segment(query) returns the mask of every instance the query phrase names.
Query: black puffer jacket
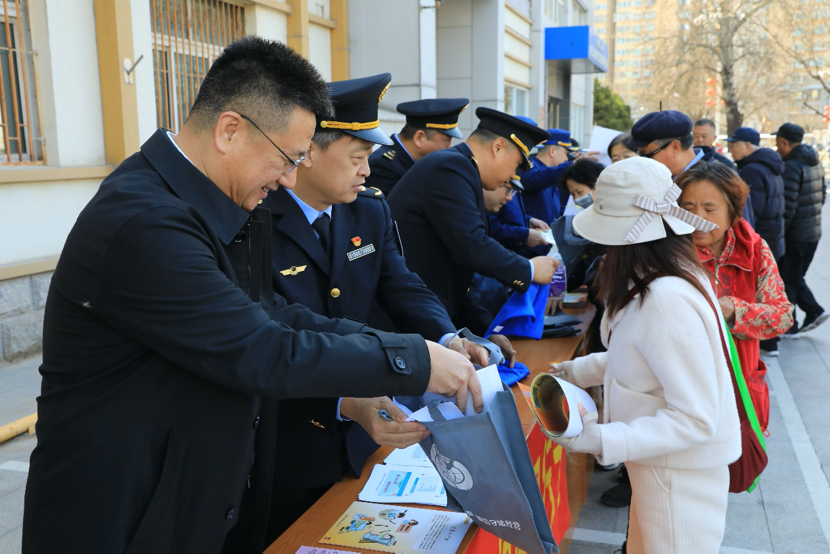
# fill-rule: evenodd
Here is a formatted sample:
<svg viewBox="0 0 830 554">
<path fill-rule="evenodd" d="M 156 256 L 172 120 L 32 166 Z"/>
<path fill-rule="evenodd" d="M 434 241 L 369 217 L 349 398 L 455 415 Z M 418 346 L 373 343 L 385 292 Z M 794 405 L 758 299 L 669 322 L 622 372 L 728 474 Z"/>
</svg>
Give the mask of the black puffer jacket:
<svg viewBox="0 0 830 554">
<path fill-rule="evenodd" d="M 785 194 L 785 241 L 790 242 L 815 242 L 821 238 L 821 211 L 826 195 L 826 188 L 823 169 L 820 165 L 817 152 L 809 145 L 799 144 L 784 158 L 785 168 L 783 175 Z"/>
<path fill-rule="evenodd" d="M 749 187 L 751 202 L 755 218 L 755 230 L 768 244 L 774 256 L 779 257 L 784 251 L 784 213 L 785 209 L 783 175 L 785 165 L 778 153 L 768 148 L 762 148 L 737 161 L 740 175 Z"/>
</svg>

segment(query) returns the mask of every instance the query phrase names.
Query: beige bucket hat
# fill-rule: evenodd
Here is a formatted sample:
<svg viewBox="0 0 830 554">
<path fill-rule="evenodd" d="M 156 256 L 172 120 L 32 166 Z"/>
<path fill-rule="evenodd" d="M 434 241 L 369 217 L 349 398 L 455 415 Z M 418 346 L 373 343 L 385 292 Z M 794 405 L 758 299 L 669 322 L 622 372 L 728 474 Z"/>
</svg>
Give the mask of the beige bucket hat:
<svg viewBox="0 0 830 554">
<path fill-rule="evenodd" d="M 581 236 L 595 243 L 612 246 L 636 244 L 658 240 L 666 237 L 663 220 L 679 235 L 689 234 L 696 230 L 709 232 L 718 226 L 679 207 L 676 202 L 681 192 L 672 179 L 670 170 L 661 163 L 642 157 L 633 157 L 613 164 L 602 171 L 596 183 L 594 204 L 574 217 L 573 227 Z"/>
</svg>

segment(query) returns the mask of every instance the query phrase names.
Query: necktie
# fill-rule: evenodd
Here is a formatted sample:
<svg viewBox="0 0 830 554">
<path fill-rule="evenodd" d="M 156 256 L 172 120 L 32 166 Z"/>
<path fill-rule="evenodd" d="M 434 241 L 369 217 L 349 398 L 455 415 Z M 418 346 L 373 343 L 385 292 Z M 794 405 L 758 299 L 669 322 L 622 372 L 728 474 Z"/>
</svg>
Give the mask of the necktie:
<svg viewBox="0 0 830 554">
<path fill-rule="evenodd" d="M 312 227 L 316 232 L 318 234 L 321 245 L 326 254 L 330 256 L 331 241 L 330 228 L 330 217 L 327 213 L 323 213 L 312 223 Z"/>
</svg>

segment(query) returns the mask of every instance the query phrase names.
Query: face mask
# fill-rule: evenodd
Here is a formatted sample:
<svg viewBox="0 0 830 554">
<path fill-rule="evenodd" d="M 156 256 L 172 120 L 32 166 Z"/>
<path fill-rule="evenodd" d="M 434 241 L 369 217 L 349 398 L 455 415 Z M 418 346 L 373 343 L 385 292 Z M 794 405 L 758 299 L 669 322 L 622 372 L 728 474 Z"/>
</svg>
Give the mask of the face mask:
<svg viewBox="0 0 830 554">
<path fill-rule="evenodd" d="M 590 192 L 584 195 L 574 199 L 576 205 L 583 208 L 587 208 L 591 206 L 594 202 L 592 198 Z"/>
</svg>

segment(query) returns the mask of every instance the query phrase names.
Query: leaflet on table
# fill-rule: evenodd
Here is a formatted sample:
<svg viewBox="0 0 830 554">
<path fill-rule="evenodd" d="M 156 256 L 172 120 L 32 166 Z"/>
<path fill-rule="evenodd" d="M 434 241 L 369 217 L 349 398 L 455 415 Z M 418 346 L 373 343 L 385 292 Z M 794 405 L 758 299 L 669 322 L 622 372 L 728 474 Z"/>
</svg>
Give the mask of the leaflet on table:
<svg viewBox="0 0 830 554">
<path fill-rule="evenodd" d="M 447 503 L 447 496 L 441 479 L 434 467 L 425 468 L 390 465 L 375 465 L 367 482 L 358 497 L 360 501 L 375 502 L 393 502 L 423 504 L 446 507 Z"/>
<path fill-rule="evenodd" d="M 536 376 L 530 387 L 520 384 L 519 386 L 542 430 L 547 436 L 552 438 L 563 437 L 567 438 L 579 435 L 583 429 L 582 419 L 578 410 L 578 404 L 582 404 L 589 413 L 598 411 L 592 398 L 586 391 L 551 374 L 544 373 Z"/>
<path fill-rule="evenodd" d="M 482 388 L 483 406 L 482 414 L 488 410 L 489 406 L 496 393 L 504 390 L 496 365 L 492 365 L 477 371 L 477 375 Z M 468 392 L 468 399 L 465 413 L 461 412 L 455 404 L 455 398 L 451 399 L 438 394 L 428 392 L 423 395 L 422 400 L 425 405 L 435 400 L 440 400 L 439 409 L 446 419 L 454 419 L 459 417 L 477 415 L 472 400 L 472 396 Z M 426 406 L 409 415 L 407 421 L 429 422 L 433 421 Z"/>
<path fill-rule="evenodd" d="M 352 552 L 348 552 L 344 550 L 333 550 L 330 548 L 321 548 L 318 546 L 302 546 L 293 554 L 355 554 Z"/>
<path fill-rule="evenodd" d="M 330 544 L 366 550 L 402 553 L 428 552 L 438 554 L 455 554 L 472 522 L 467 514 L 369 503 L 357 501 L 353 503 L 329 530 L 319 542 L 323 544 Z"/>
<path fill-rule="evenodd" d="M 386 464 L 404 466 L 411 466 L 433 468 L 432 462 L 428 458 L 419 444 L 415 444 L 403 449 L 395 449 L 385 458 L 384 463 Z"/>
</svg>

